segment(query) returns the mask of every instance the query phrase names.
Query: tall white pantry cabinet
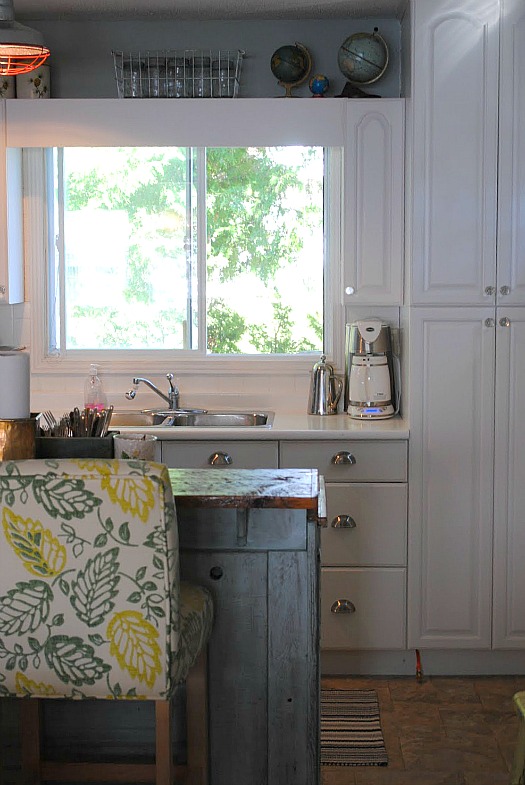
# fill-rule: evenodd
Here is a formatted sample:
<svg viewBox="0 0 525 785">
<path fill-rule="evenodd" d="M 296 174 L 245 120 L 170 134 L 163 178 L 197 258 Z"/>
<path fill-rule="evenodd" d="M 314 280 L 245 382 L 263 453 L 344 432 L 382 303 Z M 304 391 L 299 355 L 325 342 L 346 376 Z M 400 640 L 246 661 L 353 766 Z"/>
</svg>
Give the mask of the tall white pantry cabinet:
<svg viewBox="0 0 525 785">
<path fill-rule="evenodd" d="M 410 363 L 411 367 L 408 646 L 431 649 L 517 649 L 525 647 L 525 308 L 525 3 L 521 0 L 461 0 L 416 0 L 413 6 L 412 121 L 412 195 L 410 249 Z"/>
</svg>

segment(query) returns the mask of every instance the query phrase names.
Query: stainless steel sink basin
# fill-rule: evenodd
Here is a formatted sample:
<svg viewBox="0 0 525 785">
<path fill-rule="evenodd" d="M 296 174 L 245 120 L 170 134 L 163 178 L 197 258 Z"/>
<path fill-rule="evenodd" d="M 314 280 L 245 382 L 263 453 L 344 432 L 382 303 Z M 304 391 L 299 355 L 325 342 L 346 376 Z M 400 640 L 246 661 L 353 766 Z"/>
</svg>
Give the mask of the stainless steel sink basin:
<svg viewBox="0 0 525 785">
<path fill-rule="evenodd" d="M 114 411 L 111 421 L 111 428 L 124 427 L 201 427 L 246 427 L 271 428 L 274 417 L 274 412 L 216 411 L 197 412 L 187 411 L 151 410 L 144 410 L 140 411 Z"/>
<path fill-rule="evenodd" d="M 154 417 L 152 413 L 137 411 L 114 410 L 112 414 L 110 426 L 111 428 L 122 427 L 133 427 L 137 426 L 150 427 L 154 424 Z"/>
</svg>

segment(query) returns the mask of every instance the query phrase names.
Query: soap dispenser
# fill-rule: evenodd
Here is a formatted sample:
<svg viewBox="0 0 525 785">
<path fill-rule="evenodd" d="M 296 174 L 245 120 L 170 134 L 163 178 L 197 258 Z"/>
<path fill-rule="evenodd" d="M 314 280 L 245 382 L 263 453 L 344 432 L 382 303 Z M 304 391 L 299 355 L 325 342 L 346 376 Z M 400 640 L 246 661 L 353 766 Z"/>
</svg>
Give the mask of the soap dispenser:
<svg viewBox="0 0 525 785">
<path fill-rule="evenodd" d="M 103 388 L 102 383 L 98 375 L 98 368 L 96 364 L 91 364 L 88 378 L 86 380 L 84 390 L 84 405 L 86 409 L 93 409 L 99 411 L 105 409 L 107 404 L 107 400 Z"/>
</svg>

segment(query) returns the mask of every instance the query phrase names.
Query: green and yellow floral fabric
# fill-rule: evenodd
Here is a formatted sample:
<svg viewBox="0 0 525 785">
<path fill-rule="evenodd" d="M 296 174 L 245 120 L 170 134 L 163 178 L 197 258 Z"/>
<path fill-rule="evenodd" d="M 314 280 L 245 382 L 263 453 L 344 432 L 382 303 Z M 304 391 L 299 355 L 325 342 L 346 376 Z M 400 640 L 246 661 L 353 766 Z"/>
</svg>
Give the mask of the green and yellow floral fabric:
<svg viewBox="0 0 525 785">
<path fill-rule="evenodd" d="M 175 508 L 167 467 L 145 461 L 48 459 L 0 463 L 0 695 L 81 698 L 169 699 L 175 685 L 183 680 L 210 635 L 213 613 L 211 598 L 205 588 L 179 583 L 178 538 Z"/>
</svg>

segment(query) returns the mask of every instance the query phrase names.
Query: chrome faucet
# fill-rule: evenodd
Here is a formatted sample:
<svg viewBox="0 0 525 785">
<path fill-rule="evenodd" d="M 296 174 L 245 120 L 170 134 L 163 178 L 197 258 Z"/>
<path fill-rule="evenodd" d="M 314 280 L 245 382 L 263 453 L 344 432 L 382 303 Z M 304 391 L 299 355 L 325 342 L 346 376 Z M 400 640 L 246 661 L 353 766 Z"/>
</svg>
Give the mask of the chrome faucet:
<svg viewBox="0 0 525 785">
<path fill-rule="evenodd" d="M 142 382 L 168 403 L 169 409 L 174 410 L 179 408 L 179 391 L 178 387 L 174 386 L 172 381 L 174 377 L 173 373 L 165 374 L 169 384 L 168 394 L 166 395 L 153 383 L 149 379 L 141 377 L 134 377 L 132 380 L 134 387 L 129 391 L 125 395 L 128 400 L 133 400 L 136 396 L 138 385 Z"/>
</svg>

